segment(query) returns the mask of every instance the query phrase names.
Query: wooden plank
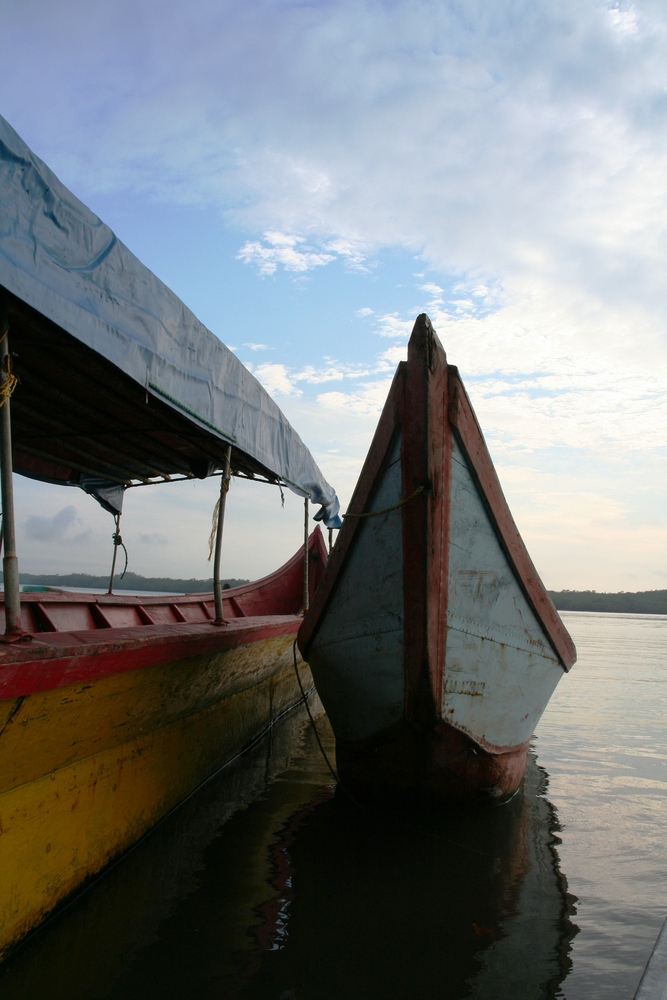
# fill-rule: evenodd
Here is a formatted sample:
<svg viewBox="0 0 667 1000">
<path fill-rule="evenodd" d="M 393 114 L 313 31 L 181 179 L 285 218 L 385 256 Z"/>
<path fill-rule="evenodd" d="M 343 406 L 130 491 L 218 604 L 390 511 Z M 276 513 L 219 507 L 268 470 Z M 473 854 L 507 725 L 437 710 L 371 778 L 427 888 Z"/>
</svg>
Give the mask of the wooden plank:
<svg viewBox="0 0 667 1000">
<path fill-rule="evenodd" d="M 402 496 L 401 455 L 401 433 L 394 434 L 386 460 L 382 465 L 369 500 L 370 510 L 385 512 L 360 519 L 354 541 L 339 571 L 324 614 L 309 645 L 308 663 L 338 740 L 365 740 L 400 720 L 405 709 L 405 679 L 403 637 L 404 602 L 402 544 L 402 511 L 399 506 Z"/>
<path fill-rule="evenodd" d="M 463 451 L 455 437 L 452 452 L 452 468 L 447 653 L 447 669 L 443 714 L 445 720 L 470 736 L 483 748 L 493 753 L 502 753 L 529 740 L 556 686 L 564 676 L 562 666 L 517 578 Z"/>
<path fill-rule="evenodd" d="M 157 664 L 215 653 L 282 635 L 296 634 L 302 619 L 295 615 L 231 619 L 224 628 L 213 630 L 209 623 L 108 629 L 74 633 L 44 633 L 44 643 L 35 639 L 13 662 L 9 660 L 11 654 L 0 650 L 0 701 L 128 671 L 141 669 Z"/>
<path fill-rule="evenodd" d="M 551 600 L 528 553 L 511 513 L 503 492 L 480 427 L 456 367 L 449 365 L 449 418 L 468 461 L 504 549 L 517 578 L 527 598 L 565 670 L 569 670 L 576 660 L 576 649 Z"/>
<path fill-rule="evenodd" d="M 46 717 L 36 704 L 26 727 L 18 720 L 31 712 L 30 698 L 22 703 L 14 733 L 14 748 L 24 748 L 24 761 L 35 777 L 23 782 L 16 770 L 16 780 L 0 792 L 3 832 L 0 838 L 0 955 L 41 921 L 61 901 L 143 835 L 199 785 L 301 699 L 293 669 L 290 639 L 278 645 L 270 642 L 247 659 L 248 683 L 233 693 L 218 692 L 203 707 L 167 717 L 149 711 L 141 728 L 141 708 L 159 705 L 162 694 L 160 669 L 145 678 L 146 687 L 137 691 L 128 686 L 120 690 L 104 685 L 69 692 L 73 696 L 62 708 L 59 697 L 52 698 Z M 171 687 L 175 694 L 191 691 L 198 685 L 185 685 L 174 675 Z M 26 751 L 26 744 L 40 755 L 41 768 L 35 768 L 35 755 Z M 302 666 L 303 682 L 310 686 L 309 668 Z M 11 736 L 11 722 L 4 735 Z"/>
<path fill-rule="evenodd" d="M 428 627 L 427 642 L 429 670 L 436 712 L 440 714 L 443 701 L 443 688 L 446 665 L 451 490 L 452 461 L 451 446 L 451 429 L 448 418 L 448 368 L 445 352 L 434 330 L 431 350 L 428 424 L 429 428 L 428 444 L 429 452 L 428 459 L 430 490 L 428 499 L 429 515 L 429 561 L 427 575 L 427 615 Z"/>
<path fill-rule="evenodd" d="M 667 919 L 663 925 L 641 979 L 637 990 L 634 996 L 634 1000 L 667 1000 Z"/>
<path fill-rule="evenodd" d="M 358 481 L 348 508 L 348 514 L 364 513 L 396 431 L 401 426 L 403 405 L 403 383 L 406 363 L 401 363 L 398 367 Z M 360 520 L 354 516 L 345 519 L 321 580 L 315 592 L 308 612 L 299 631 L 298 644 L 303 656 L 307 661 L 307 652 L 321 617 L 324 613 L 336 583 L 337 577 L 356 535 Z"/>
<path fill-rule="evenodd" d="M 404 595 L 405 709 L 407 718 L 415 723 L 427 725 L 434 718 L 434 707 L 430 679 L 427 633 L 429 546 L 429 514 L 430 500 L 428 494 L 417 497 L 402 507 Z M 403 498 L 410 497 L 419 488 L 429 487 L 429 420 L 430 362 L 433 349 L 433 330 L 427 315 L 421 314 L 415 322 L 409 343 L 404 392 L 403 435 L 401 451 Z"/>
</svg>

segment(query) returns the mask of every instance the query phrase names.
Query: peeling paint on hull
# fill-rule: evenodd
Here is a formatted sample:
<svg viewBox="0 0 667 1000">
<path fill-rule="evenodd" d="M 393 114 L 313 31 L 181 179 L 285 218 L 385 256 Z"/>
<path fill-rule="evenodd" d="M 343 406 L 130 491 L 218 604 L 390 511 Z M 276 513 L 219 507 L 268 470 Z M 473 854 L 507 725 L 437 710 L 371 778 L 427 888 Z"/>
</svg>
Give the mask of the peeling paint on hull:
<svg viewBox="0 0 667 1000">
<path fill-rule="evenodd" d="M 456 369 L 450 366 L 426 316 L 417 319 L 408 350 L 408 361 L 400 364 L 342 529 L 309 612 L 299 632 L 299 647 L 307 660 L 336 736 L 340 778 L 359 794 L 412 794 L 445 800 L 503 801 L 518 789 L 525 771 L 528 743 L 556 685 L 576 660 L 576 651 L 528 555 L 505 500 L 477 421 Z"/>
<path fill-rule="evenodd" d="M 194 790 L 301 699 L 293 665 L 293 643 L 302 618 L 296 612 L 302 598 L 302 555 L 298 553 L 282 570 L 254 586 L 238 588 L 247 602 L 276 613 L 254 616 L 242 615 L 217 629 L 205 621 L 183 622 L 206 597 L 152 598 L 153 606 L 133 626 L 73 632 L 34 632 L 32 642 L 0 647 L 0 956 L 43 921 L 48 914 L 138 840 Z M 97 598 L 63 594 L 26 595 L 26 605 L 40 601 L 51 621 L 83 614 L 82 605 Z M 105 600 L 106 615 L 135 615 L 141 599 L 124 596 Z M 311 535 L 310 551 L 318 554 L 311 569 L 313 590 L 327 556 L 320 530 Z M 147 625 L 145 620 L 173 612 L 173 604 L 181 615 L 180 624 Z M 310 688 L 312 680 L 307 664 L 300 663 L 301 683 Z M 30 606 L 24 614 L 34 622 Z"/>
<path fill-rule="evenodd" d="M 41 921 L 60 902 L 140 838 L 205 779 L 239 751 L 275 717 L 299 700 L 292 664 L 291 636 L 259 643 L 252 652 L 258 666 L 272 666 L 268 676 L 244 690 L 219 699 L 204 708 L 143 732 L 135 725 L 120 738 L 109 722 L 110 712 L 119 720 L 135 716 L 135 698 L 159 701 L 163 679 L 160 668 L 122 676 L 124 683 L 119 686 L 117 675 L 95 684 L 83 695 L 76 689 L 58 689 L 58 697 L 68 699 L 70 711 L 40 716 L 45 706 L 43 696 L 33 696 L 25 701 L 26 725 L 19 735 L 35 747 L 37 764 L 26 774 L 24 761 L 18 778 L 5 772 L 0 797 L 0 950 L 4 950 Z M 77 724 L 77 702 L 84 701 L 90 736 L 82 741 Z M 220 655 L 218 669 L 225 671 L 225 654 Z M 197 667 L 188 661 L 167 667 Z M 31 700 L 41 701 L 33 716 Z M 52 770 L 41 765 L 51 758 Z"/>
</svg>

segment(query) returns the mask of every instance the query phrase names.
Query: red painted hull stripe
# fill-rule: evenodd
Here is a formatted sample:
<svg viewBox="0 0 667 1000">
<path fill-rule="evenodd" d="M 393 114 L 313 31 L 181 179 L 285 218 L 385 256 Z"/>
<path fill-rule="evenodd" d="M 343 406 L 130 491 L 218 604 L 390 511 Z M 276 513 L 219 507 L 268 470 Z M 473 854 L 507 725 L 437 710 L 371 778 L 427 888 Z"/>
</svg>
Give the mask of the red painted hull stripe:
<svg viewBox="0 0 667 1000">
<path fill-rule="evenodd" d="M 12 699 L 55 688 L 102 678 L 114 674 L 181 659 L 210 654 L 276 637 L 296 634 L 302 621 L 299 615 L 246 618 L 230 621 L 227 626 L 216 627 L 209 624 L 154 626 L 139 628 L 93 630 L 74 633 L 43 633 L 31 643 L 4 647 L 0 652 L 0 700 Z"/>
</svg>

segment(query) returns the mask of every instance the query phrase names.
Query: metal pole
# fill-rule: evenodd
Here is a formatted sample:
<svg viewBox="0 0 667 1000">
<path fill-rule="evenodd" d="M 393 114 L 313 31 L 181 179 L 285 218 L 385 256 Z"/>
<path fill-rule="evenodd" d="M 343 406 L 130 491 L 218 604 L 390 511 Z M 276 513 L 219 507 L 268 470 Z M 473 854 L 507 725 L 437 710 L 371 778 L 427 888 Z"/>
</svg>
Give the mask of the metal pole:
<svg viewBox="0 0 667 1000">
<path fill-rule="evenodd" d="M 223 472 L 221 479 L 219 505 L 215 544 L 213 586 L 216 616 L 212 624 L 217 625 L 225 625 L 226 623 L 223 617 L 222 588 L 221 590 L 220 570 L 224 517 L 227 493 L 229 488 L 231 469 L 231 445 L 227 445 L 224 461 Z"/>
<path fill-rule="evenodd" d="M 333 546 L 333 528 L 329 527 L 328 530 L 328 553 L 330 556 Z"/>
<path fill-rule="evenodd" d="M 309 535 L 308 531 L 309 527 L 309 500 L 307 496 L 304 501 L 304 579 L 303 602 L 303 609 L 305 615 L 309 608 L 309 546 L 308 548 Z"/>
<path fill-rule="evenodd" d="M 3 563 L 6 624 L 5 635 L 6 639 L 18 639 L 22 634 L 20 615 L 20 589 L 18 563 L 16 551 L 13 487 L 12 450 L 10 404 L 9 395 L 5 395 L 0 408 L 0 479 L 3 514 L 3 536 L 4 550 Z M 0 326 L 0 376 L 6 384 L 10 374 L 10 358 L 8 342 L 9 323 L 6 308 Z"/>
<path fill-rule="evenodd" d="M 113 554 L 112 563 L 108 593 L 110 596 L 113 592 L 113 585 L 119 542 L 118 540 L 120 536 L 119 528 L 120 518 L 120 514 L 114 516 L 115 522 L 115 527 L 116 529 L 112 537 L 113 539 Z"/>
</svg>

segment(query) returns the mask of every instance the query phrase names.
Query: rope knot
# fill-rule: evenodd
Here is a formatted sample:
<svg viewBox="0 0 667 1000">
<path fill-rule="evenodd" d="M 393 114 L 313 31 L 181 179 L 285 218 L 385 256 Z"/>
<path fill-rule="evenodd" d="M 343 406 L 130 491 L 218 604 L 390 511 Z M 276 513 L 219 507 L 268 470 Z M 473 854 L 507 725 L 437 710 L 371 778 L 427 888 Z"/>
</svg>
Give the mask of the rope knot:
<svg viewBox="0 0 667 1000">
<path fill-rule="evenodd" d="M 7 402 L 13 393 L 18 383 L 18 378 L 11 372 L 11 358 L 7 353 L 5 363 L 6 379 L 0 386 L 0 408 Z"/>
</svg>

